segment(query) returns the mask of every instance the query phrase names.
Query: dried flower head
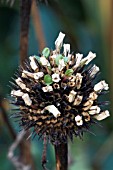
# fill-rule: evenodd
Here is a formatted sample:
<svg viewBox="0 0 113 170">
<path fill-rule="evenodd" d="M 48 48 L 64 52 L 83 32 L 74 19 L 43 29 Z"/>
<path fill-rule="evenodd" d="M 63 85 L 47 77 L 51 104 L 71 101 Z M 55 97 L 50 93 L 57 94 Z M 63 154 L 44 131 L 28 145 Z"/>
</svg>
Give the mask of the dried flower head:
<svg viewBox="0 0 113 170">
<path fill-rule="evenodd" d="M 13 88 L 11 92 L 12 99 L 13 97 L 12 103 L 19 107 L 19 111 L 16 115 L 18 118 L 20 115 L 20 125 L 25 127 L 27 129 L 34 127 L 34 131 L 41 137 L 45 134 L 52 143 L 57 144 L 61 142 L 66 142 L 68 137 L 73 140 L 73 135 L 77 136 L 81 136 L 84 131 L 89 131 L 89 127 L 98 120 L 99 121 L 105 119 L 110 115 L 108 110 L 103 111 L 102 105 L 106 104 L 106 102 L 99 102 L 98 99 L 99 96 L 105 93 L 109 88 L 105 81 L 101 81 L 95 85 L 94 81 L 97 76 L 99 72 L 99 68 L 95 65 L 86 66 L 96 57 L 96 54 L 91 52 L 85 57 L 83 59 L 83 54 L 75 54 L 77 55 L 70 54 L 70 44 L 63 44 L 64 35 L 61 31 L 55 43 L 56 49 L 51 52 L 49 48 L 45 48 L 42 52 L 41 57 L 35 55 L 29 57 L 29 60 L 25 64 L 25 69 L 21 68 L 20 67 L 18 75 L 12 84 Z M 61 55 L 60 51 L 62 44 L 64 48 L 64 51 Z"/>
</svg>

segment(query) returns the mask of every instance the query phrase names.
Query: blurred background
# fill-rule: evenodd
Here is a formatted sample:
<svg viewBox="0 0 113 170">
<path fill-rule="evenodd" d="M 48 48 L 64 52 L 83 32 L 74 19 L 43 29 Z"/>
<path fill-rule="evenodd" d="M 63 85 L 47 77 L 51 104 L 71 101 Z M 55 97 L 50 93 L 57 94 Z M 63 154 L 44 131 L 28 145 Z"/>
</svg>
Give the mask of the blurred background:
<svg viewBox="0 0 113 170">
<path fill-rule="evenodd" d="M 98 80 L 105 79 L 110 87 L 110 93 L 101 100 L 110 100 L 111 104 L 113 101 L 113 81 L 112 77 L 113 69 L 113 0 L 109 0 L 105 1 L 101 0 L 48 0 L 35 2 L 35 0 L 30 4 L 31 0 L 26 0 L 22 5 L 22 0 L 0 0 L 0 170 L 15 169 L 11 162 L 7 157 L 8 151 L 15 138 L 19 131 L 19 126 L 13 121 L 15 120 L 9 118 L 11 113 L 8 103 L 6 99 L 10 93 L 9 82 L 17 69 L 19 64 L 23 62 L 24 57 L 34 54 L 38 54 L 46 45 L 54 50 L 54 42 L 60 31 L 64 32 L 66 35 L 65 42 L 70 43 L 72 51 L 86 55 L 91 51 L 96 53 L 97 57 L 94 62 L 100 67 L 102 73 Z M 76 138 L 73 143 L 69 142 L 69 170 L 113 170 L 113 117 L 112 115 L 113 107 L 110 103 L 109 108 L 111 116 L 106 120 L 101 122 L 102 127 L 95 125 L 90 129 L 96 134 L 94 135 L 88 133 L 84 134 L 83 140 Z M 18 155 L 21 151 L 22 155 L 22 159 L 26 163 L 32 163 L 32 170 L 42 170 L 41 161 L 43 145 L 43 142 L 36 137 L 30 141 L 23 140 L 21 147 L 17 148 L 15 154 Z M 48 161 L 47 166 L 49 170 L 55 170 L 55 159 L 53 145 L 48 144 L 47 151 L 47 159 Z M 29 1 L 28 6 L 25 4 Z M 25 46 L 23 46 L 25 40 Z M 31 13 L 30 10 L 30 5 L 31 7 Z"/>
</svg>

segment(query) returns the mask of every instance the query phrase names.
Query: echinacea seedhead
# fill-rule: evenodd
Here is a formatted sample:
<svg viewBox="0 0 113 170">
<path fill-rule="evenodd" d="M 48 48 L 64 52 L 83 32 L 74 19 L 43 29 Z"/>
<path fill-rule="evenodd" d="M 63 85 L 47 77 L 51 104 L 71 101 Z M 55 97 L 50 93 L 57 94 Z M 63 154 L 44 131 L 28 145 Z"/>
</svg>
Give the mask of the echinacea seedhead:
<svg viewBox="0 0 113 170">
<path fill-rule="evenodd" d="M 98 102 L 98 97 L 103 94 L 109 89 L 108 84 L 103 80 L 96 84 L 93 83 L 99 73 L 99 69 L 96 65 L 92 65 L 86 66 L 96 57 L 96 53 L 89 52 L 88 56 L 83 58 L 83 54 L 79 54 L 74 55 L 70 53 L 70 44 L 63 44 L 63 40 L 66 35 L 60 32 L 59 36 L 55 42 L 56 49 L 53 51 L 46 47 L 42 52 L 41 57 L 35 55 L 29 57 L 29 60 L 25 64 L 25 68 L 20 68 L 17 76 L 12 83 L 13 89 L 11 92 L 12 100 L 13 104 L 19 107 L 19 112 L 15 115 L 20 118 L 20 125 L 24 127 L 26 130 L 34 127 L 34 131 L 42 138 L 45 133 L 48 138 L 53 144 L 58 144 L 62 142 L 67 142 L 67 138 L 73 139 L 73 135 L 81 137 L 84 131 L 89 131 L 90 126 L 97 120 L 99 121 L 104 119 L 109 116 L 109 111 L 107 110 L 104 111 L 102 107 L 100 102 Z M 61 55 L 60 51 L 63 45 L 64 51 Z"/>
</svg>

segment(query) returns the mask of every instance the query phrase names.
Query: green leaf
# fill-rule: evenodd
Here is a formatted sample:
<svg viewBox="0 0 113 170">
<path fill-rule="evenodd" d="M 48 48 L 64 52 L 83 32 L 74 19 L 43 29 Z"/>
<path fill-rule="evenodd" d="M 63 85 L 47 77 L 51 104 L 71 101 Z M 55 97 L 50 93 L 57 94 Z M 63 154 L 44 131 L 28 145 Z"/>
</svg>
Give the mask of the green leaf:
<svg viewBox="0 0 113 170">
<path fill-rule="evenodd" d="M 56 64 L 59 65 L 59 60 L 64 58 L 63 57 L 60 53 L 55 59 Z"/>
<path fill-rule="evenodd" d="M 52 84 L 53 80 L 52 82 L 52 77 L 48 74 L 47 73 L 44 77 L 44 80 L 45 84 L 50 85 L 48 84 Z"/>
<path fill-rule="evenodd" d="M 74 72 L 73 69 L 68 69 L 67 71 L 66 69 L 65 75 L 67 76 L 71 76 L 73 73 Z"/>
<path fill-rule="evenodd" d="M 65 63 L 69 62 L 68 61 L 68 57 L 63 57 Z"/>
<path fill-rule="evenodd" d="M 50 53 L 50 49 L 47 47 L 45 47 L 42 52 L 42 55 L 47 58 L 49 57 Z"/>
</svg>

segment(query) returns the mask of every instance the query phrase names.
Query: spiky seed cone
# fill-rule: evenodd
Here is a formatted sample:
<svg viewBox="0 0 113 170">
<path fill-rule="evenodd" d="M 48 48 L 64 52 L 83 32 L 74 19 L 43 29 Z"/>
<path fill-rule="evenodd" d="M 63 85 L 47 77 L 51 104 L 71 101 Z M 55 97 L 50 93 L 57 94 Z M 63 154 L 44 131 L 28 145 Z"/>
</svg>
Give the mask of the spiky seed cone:
<svg viewBox="0 0 113 170">
<path fill-rule="evenodd" d="M 89 131 L 89 127 L 95 122 L 95 119 L 100 121 L 104 119 L 109 116 L 109 112 L 106 110 L 105 112 L 103 109 L 100 102 L 98 102 L 98 97 L 104 93 L 105 93 L 105 90 L 108 90 L 108 86 L 105 81 L 101 81 L 94 86 L 94 81 L 97 76 L 99 72 L 99 68 L 95 65 L 91 66 L 87 66 L 91 60 L 95 58 L 96 54 L 89 52 L 88 56 L 84 58 L 82 54 L 75 54 L 77 55 L 70 54 L 70 44 L 64 44 L 64 52 L 60 55 L 60 48 L 62 47 L 63 39 L 65 35 L 61 32 L 55 42 L 56 48 L 53 52 L 48 48 L 44 49 L 40 57 L 35 55 L 29 57 L 29 60 L 25 64 L 25 68 L 20 68 L 17 76 L 12 83 L 13 90 L 11 91 L 11 95 L 13 99 L 12 102 L 14 105 L 18 106 L 20 111 L 15 115 L 20 118 L 20 125 L 27 129 L 34 127 L 34 132 L 40 136 L 38 137 L 43 137 L 44 133 L 52 143 L 56 145 L 63 142 L 67 142 L 67 138 L 73 139 L 73 135 L 77 136 L 81 136 L 84 131 Z M 107 104 L 105 102 L 101 104 Z"/>
</svg>

